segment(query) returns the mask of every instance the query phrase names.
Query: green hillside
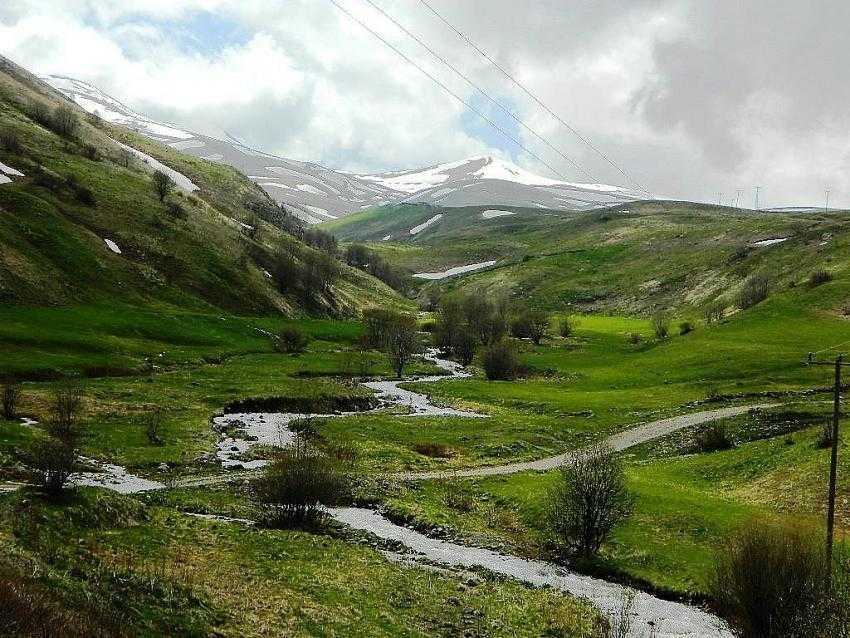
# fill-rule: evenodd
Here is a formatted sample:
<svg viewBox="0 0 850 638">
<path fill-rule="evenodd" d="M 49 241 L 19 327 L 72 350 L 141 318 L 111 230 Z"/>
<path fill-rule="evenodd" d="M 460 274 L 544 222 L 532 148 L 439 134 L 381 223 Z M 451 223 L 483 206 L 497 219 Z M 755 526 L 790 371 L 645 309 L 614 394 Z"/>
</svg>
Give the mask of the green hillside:
<svg viewBox="0 0 850 638">
<path fill-rule="evenodd" d="M 774 291 L 801 283 L 818 267 L 843 272 L 843 255 L 847 255 L 849 222 L 846 213 L 771 213 L 681 202 L 641 202 L 587 213 L 499 207 L 436 208 L 416 204 L 371 209 L 322 226 L 344 241 L 363 241 L 399 265 L 416 272 L 436 272 L 455 266 L 497 259 L 495 267 L 428 285 L 473 290 L 506 289 L 542 308 L 647 313 L 662 307 L 699 315 L 706 306 L 719 302 L 730 308 L 744 280 L 755 273 L 767 276 Z M 413 236 L 408 230 L 440 213 L 443 218 Z M 515 214 L 485 219 L 481 213 L 491 208 L 501 208 Z M 788 238 L 772 245 L 757 245 L 761 240 Z"/>
<path fill-rule="evenodd" d="M 183 155 L 169 147 L 89 116 L 25 71 L 4 60 L 0 66 L 0 161 L 25 175 L 0 185 L 0 302 L 4 320 L 0 344 L 9 356 L 0 365 L 0 371 L 49 368 L 55 362 L 33 356 L 28 344 L 55 360 L 65 351 L 64 363 L 115 364 L 114 359 L 132 359 L 155 352 L 157 338 L 167 343 L 217 340 L 210 334 L 223 332 L 212 320 L 222 313 L 261 316 L 312 314 L 349 316 L 365 305 L 404 303 L 395 292 L 359 271 L 336 262 L 340 273 L 330 289 L 313 295 L 309 301 L 291 291 L 291 281 L 275 267 L 281 253 L 307 264 L 317 252 L 281 229 L 256 217 L 250 210 L 270 203 L 264 192 L 232 168 Z M 114 139 L 145 152 L 188 177 L 199 189 L 189 194 L 175 188 L 162 202 L 154 191 L 150 167 L 126 153 Z M 62 130 L 54 121 L 60 111 L 74 120 L 73 131 Z M 248 222 L 258 227 L 255 233 L 244 232 Z M 119 255 L 106 242 L 107 238 L 118 247 Z M 102 343 L 103 335 L 112 335 L 111 343 Z M 138 345 L 146 338 L 151 349 Z M 80 337 L 97 331 L 97 338 Z M 206 314 L 211 321 L 193 319 Z"/>
</svg>

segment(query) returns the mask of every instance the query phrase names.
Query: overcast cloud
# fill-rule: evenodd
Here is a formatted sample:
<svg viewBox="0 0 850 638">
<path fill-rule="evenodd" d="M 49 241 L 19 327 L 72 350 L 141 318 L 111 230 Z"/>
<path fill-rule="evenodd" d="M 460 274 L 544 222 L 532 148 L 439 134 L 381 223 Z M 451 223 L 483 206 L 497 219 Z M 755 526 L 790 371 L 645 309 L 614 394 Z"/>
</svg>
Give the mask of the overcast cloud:
<svg viewBox="0 0 850 638">
<path fill-rule="evenodd" d="M 669 0 L 575 1 L 551 0 L 429 0 L 433 6 L 483 47 L 559 114 L 654 193 L 687 199 L 730 202 L 738 188 L 751 203 L 753 185 L 762 185 L 762 201 L 768 205 L 821 204 L 829 187 L 832 203 L 850 206 L 848 47 L 844 35 L 850 20 L 850 4 L 842 0 L 803 3 L 792 0 L 721 2 Z M 122 0 L 4 0 L 0 5 L 0 52 L 39 74 L 58 73 L 86 80 L 148 115 L 218 137 L 226 131 L 252 145 L 283 156 L 319 162 L 344 170 L 369 171 L 416 167 L 488 152 L 511 157 L 525 168 L 552 177 L 553 173 L 477 120 L 476 116 L 341 12 L 328 0 L 148 0 L 135 3 Z M 622 176 L 467 47 L 417 0 L 372 0 L 496 96 L 506 101 L 534 129 L 604 182 L 623 184 Z M 336 0 L 495 121 L 568 178 L 587 182 L 587 178 L 492 106 L 361 0 Z"/>
</svg>

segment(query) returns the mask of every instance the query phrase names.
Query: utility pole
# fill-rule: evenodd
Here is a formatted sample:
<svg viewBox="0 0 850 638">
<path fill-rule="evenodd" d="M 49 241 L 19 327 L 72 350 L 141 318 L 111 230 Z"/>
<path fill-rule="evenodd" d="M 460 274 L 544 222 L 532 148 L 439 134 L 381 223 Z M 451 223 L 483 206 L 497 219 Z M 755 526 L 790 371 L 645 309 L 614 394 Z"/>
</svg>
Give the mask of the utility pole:
<svg viewBox="0 0 850 638">
<path fill-rule="evenodd" d="M 838 451 L 839 439 L 840 401 L 841 385 L 841 367 L 846 365 L 841 354 L 837 356 L 834 362 L 813 360 L 813 353 L 808 354 L 808 363 L 822 365 L 834 365 L 833 412 L 831 435 L 831 449 L 828 494 L 826 552 L 829 567 L 831 570 L 834 542 L 834 530 Z"/>
<path fill-rule="evenodd" d="M 835 502 L 836 494 L 837 464 L 837 457 L 839 430 L 841 370 L 843 355 L 839 355 L 835 360 L 834 383 L 834 396 L 831 452 L 828 497 L 827 530 L 827 554 L 828 568 L 832 568 L 832 562 L 834 535 Z"/>
<path fill-rule="evenodd" d="M 754 206 L 755 210 L 759 210 L 759 192 L 761 188 L 760 186 L 755 186 L 754 189 L 755 194 L 754 197 Z"/>
<path fill-rule="evenodd" d="M 739 207 L 740 196 L 741 197 L 743 193 L 743 189 L 736 189 L 735 204 L 735 208 Z"/>
<path fill-rule="evenodd" d="M 825 195 L 826 193 L 825 210 L 824 212 L 828 212 L 829 208 L 829 202 L 830 190 L 826 188 Z"/>
</svg>

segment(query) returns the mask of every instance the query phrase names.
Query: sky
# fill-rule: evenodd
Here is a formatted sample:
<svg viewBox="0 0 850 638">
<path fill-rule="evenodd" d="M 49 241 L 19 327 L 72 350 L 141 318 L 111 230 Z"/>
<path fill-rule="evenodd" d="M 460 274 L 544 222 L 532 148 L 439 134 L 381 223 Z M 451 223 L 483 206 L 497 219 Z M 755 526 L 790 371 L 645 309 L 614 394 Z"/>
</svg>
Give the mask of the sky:
<svg viewBox="0 0 850 638">
<path fill-rule="evenodd" d="M 365 172 L 414 168 L 487 153 L 500 156 L 547 177 L 630 185 L 623 174 L 656 195 L 700 201 L 752 203 L 754 187 L 759 185 L 761 206 L 822 205 L 829 188 L 831 205 L 850 206 L 850 84 L 845 80 L 850 54 L 845 37 L 850 5 L 846 0 L 758 0 L 713 2 L 690 0 L 426 0 L 556 114 L 555 118 L 495 68 L 417 0 L 3 0 L 0 4 L 0 53 L 39 74 L 62 74 L 85 80 L 150 117 L 220 138 L 228 133 L 250 145 L 284 157 L 318 162 L 336 169 Z M 372 1 L 517 117 L 521 124 L 439 61 L 373 7 Z M 357 19 L 392 45 L 395 51 L 357 23 Z M 406 60 L 405 56 L 427 71 L 442 87 Z"/>
</svg>

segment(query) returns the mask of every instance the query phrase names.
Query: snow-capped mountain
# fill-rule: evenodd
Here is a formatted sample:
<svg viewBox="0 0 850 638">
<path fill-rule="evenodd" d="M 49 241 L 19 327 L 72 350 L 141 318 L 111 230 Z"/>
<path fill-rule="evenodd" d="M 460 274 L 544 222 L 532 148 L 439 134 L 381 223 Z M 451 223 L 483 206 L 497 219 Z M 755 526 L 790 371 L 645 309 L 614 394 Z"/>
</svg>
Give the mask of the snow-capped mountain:
<svg viewBox="0 0 850 638">
<path fill-rule="evenodd" d="M 86 82 L 63 76 L 53 75 L 42 78 L 87 111 L 98 115 L 109 122 L 126 126 L 181 151 L 207 160 L 229 164 L 243 172 L 270 194 L 273 199 L 290 207 L 306 222 L 319 223 L 377 205 L 404 202 L 421 202 L 447 207 L 474 205 L 503 205 L 578 210 L 616 204 L 641 198 L 640 194 L 623 188 L 601 184 L 582 184 L 550 179 L 535 175 L 507 161 L 489 156 L 482 156 L 420 169 L 368 175 L 361 175 L 338 171 L 313 163 L 282 158 L 250 148 L 234 140 L 221 140 L 148 118 Z"/>
</svg>

